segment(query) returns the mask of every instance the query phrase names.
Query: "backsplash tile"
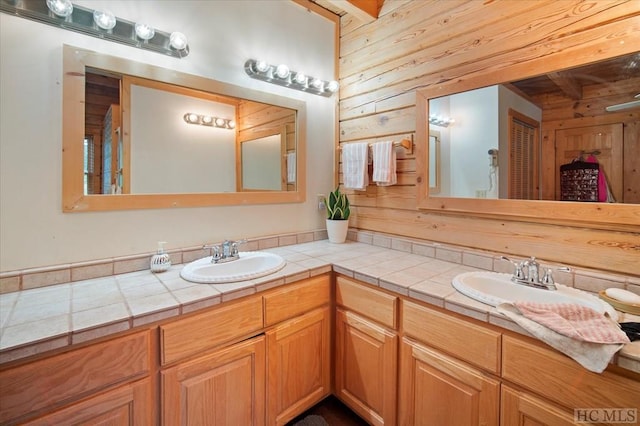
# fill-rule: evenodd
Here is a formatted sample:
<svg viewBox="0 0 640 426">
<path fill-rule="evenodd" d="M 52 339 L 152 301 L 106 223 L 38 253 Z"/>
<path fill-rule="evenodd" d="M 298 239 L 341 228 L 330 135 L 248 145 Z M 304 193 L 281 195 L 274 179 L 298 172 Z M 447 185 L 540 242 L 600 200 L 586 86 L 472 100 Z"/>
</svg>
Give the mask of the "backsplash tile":
<svg viewBox="0 0 640 426">
<path fill-rule="evenodd" d="M 50 270 L 42 272 L 27 273 L 22 276 L 22 290 L 32 289 L 47 286 L 55 285 L 70 282 L 71 280 L 71 268 L 67 265 L 59 269 Z"/>
<path fill-rule="evenodd" d="M 81 281 L 96 278 L 114 275 L 113 261 L 108 261 L 104 262 L 89 262 L 85 264 L 73 264 L 71 267 L 71 281 Z"/>
<path fill-rule="evenodd" d="M 390 248 L 398 252 L 397 259 L 408 253 L 426 258 L 455 263 L 475 268 L 507 273 L 513 273 L 513 265 L 501 259 L 500 254 L 481 251 L 474 249 L 441 244 L 437 242 L 400 237 L 368 231 L 361 231 L 351 228 L 348 232 L 347 239 L 371 245 L 372 251 L 365 261 L 363 257 L 349 258 L 348 253 L 337 250 L 333 259 L 329 253 L 324 259 L 334 264 L 334 271 L 350 275 L 349 267 L 357 264 L 361 266 L 367 263 L 373 265 L 390 259 L 379 259 L 375 257 L 375 248 Z M 154 252 L 87 262 L 0 273 L 0 295 L 25 290 L 100 277 L 148 271 L 150 259 Z M 578 269 L 566 272 L 556 270 L 563 265 L 543 263 L 544 267 L 554 267 L 554 279 L 559 283 L 596 293 L 601 290 L 610 287 L 626 288 L 640 294 L 640 277 L 622 276 L 605 272 Z M 252 239 L 242 246 L 242 251 L 264 250 L 327 239 L 326 229 Z M 210 250 L 198 246 L 169 250 L 172 264 L 180 265 L 211 255 Z M 321 265 L 312 273 L 319 274 L 326 271 L 326 265 Z M 362 277 L 366 281 L 375 280 L 377 285 L 377 277 Z M 513 257 L 513 261 L 521 262 L 525 258 Z M 430 266 L 436 269 L 439 264 L 435 263 Z M 174 271 L 174 277 L 178 277 L 179 271 Z"/>
<path fill-rule="evenodd" d="M 618 288 L 624 288 L 626 279 L 623 277 L 591 271 L 580 270 L 576 270 L 574 276 L 574 286 L 579 289 L 595 293 L 597 293 L 602 290 L 613 287 Z"/>
<path fill-rule="evenodd" d="M 21 287 L 21 277 L 19 274 L 11 275 L 7 274 L 6 276 L 0 276 L 0 294 L 3 294 L 20 291 Z"/>
</svg>

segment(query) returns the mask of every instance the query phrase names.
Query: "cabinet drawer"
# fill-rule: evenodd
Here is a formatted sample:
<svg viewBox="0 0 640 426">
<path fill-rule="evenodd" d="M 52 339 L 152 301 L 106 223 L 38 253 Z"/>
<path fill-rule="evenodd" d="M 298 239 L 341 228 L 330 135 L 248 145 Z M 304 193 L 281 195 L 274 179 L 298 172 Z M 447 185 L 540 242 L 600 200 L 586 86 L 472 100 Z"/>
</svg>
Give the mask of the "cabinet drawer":
<svg viewBox="0 0 640 426">
<path fill-rule="evenodd" d="M 0 412 L 0 424 L 59 405 L 90 394 L 111 385 L 148 374 L 150 367 L 150 333 L 148 330 L 85 347 L 4 370 L 0 374 L 0 399 L 2 408 Z"/>
<path fill-rule="evenodd" d="M 399 298 L 374 289 L 347 278 L 338 275 L 336 285 L 336 303 L 342 306 L 374 320 L 378 323 L 384 325 L 393 329 L 397 329 L 397 321 L 398 299 Z"/>
<path fill-rule="evenodd" d="M 402 327 L 406 335 L 413 337 L 432 347 L 438 348 L 472 364 L 494 373 L 500 373 L 500 353 L 501 337 L 500 333 L 448 314 L 425 307 L 409 301 L 403 301 L 403 318 Z"/>
<path fill-rule="evenodd" d="M 599 374 L 588 371 L 576 362 L 536 341 L 529 341 L 524 338 L 505 335 L 503 339 L 503 368 L 502 377 L 542 395 L 546 395 L 558 403 L 570 408 L 608 408 L 615 407 L 622 408 L 637 407 L 640 393 L 640 381 L 616 375 L 608 371 Z"/>
<path fill-rule="evenodd" d="M 330 285 L 331 283 L 329 275 L 321 275 L 281 289 L 278 289 L 264 296 L 265 320 L 265 326 L 271 326 L 289 318 L 297 316 L 330 302 Z"/>
<path fill-rule="evenodd" d="M 256 296 L 239 302 L 227 303 L 212 311 L 207 312 L 160 326 L 161 348 L 161 364 L 167 364 L 221 344 L 246 335 L 261 329 L 263 325 L 262 297 Z"/>
</svg>

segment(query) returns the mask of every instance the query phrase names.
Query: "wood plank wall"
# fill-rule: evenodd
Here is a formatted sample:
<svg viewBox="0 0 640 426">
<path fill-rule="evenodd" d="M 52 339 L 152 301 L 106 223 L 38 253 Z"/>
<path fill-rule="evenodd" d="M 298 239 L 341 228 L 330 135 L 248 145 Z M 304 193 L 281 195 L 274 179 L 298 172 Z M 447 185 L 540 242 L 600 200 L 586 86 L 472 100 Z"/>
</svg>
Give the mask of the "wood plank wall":
<svg viewBox="0 0 640 426">
<path fill-rule="evenodd" d="M 340 67 L 339 144 L 360 141 L 398 140 L 414 134 L 416 127 L 416 90 L 454 79 L 460 82 L 460 91 L 472 88 L 487 73 L 499 73 L 503 67 L 520 67 L 524 73 L 535 73 L 537 68 L 543 66 L 547 55 L 562 68 L 634 51 L 624 40 L 637 40 L 640 33 L 640 2 L 634 1 L 527 0 L 477 1 L 449 0 L 386 0 L 376 21 L 364 25 L 348 14 L 341 17 Z M 618 232 L 562 226 L 547 217 L 528 222 L 436 213 L 418 209 L 416 157 L 397 148 L 398 152 L 399 185 L 391 187 L 369 186 L 366 191 L 348 191 L 353 207 L 351 226 L 356 228 L 524 256 L 533 255 L 541 259 L 577 266 L 640 276 L 640 223 L 637 232 Z M 338 168 L 336 179 L 342 179 Z"/>
</svg>

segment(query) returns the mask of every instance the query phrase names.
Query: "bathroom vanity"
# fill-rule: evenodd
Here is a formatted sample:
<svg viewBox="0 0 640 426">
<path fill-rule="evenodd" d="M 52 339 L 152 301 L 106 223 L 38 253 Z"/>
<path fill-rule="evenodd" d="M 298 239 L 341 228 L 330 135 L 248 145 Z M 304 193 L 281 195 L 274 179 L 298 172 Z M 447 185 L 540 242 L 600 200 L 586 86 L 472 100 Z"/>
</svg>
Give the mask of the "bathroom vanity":
<svg viewBox="0 0 640 426">
<path fill-rule="evenodd" d="M 358 243 L 341 244 L 343 261 L 335 260 L 330 269 L 292 268 L 278 279 L 230 300 L 142 325 L 131 325 L 130 329 L 0 364 L 0 424 L 91 424 L 107 421 L 117 424 L 226 424 L 283 425 L 332 393 L 372 425 L 452 424 L 461 425 L 574 424 L 574 409 L 589 410 L 620 408 L 619 415 L 638 415 L 626 409 L 637 408 L 640 391 L 640 373 L 637 362 L 627 369 L 613 363 L 602 374 L 591 373 L 575 362 L 532 337 L 491 308 L 436 282 L 470 267 L 426 258 L 422 268 L 440 268 L 432 284 L 408 287 L 390 273 L 408 268 L 406 262 L 420 262 L 420 257 L 385 249 Z M 379 264 L 356 266 L 354 259 L 364 254 L 389 259 L 381 271 Z M 315 253 L 336 247 L 316 241 Z"/>
</svg>

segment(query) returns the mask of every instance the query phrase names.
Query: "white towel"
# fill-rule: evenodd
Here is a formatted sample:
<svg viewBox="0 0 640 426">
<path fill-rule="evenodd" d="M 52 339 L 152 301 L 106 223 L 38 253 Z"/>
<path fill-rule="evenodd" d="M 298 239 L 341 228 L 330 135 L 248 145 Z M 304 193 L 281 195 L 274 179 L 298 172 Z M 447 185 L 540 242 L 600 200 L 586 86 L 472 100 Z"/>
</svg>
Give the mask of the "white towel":
<svg viewBox="0 0 640 426">
<path fill-rule="evenodd" d="M 342 146 L 342 157 L 343 183 L 345 188 L 360 190 L 365 190 L 368 184 L 368 143 L 349 143 Z"/>
<path fill-rule="evenodd" d="M 296 179 L 296 153 L 288 153 L 286 158 L 287 160 L 287 183 L 295 183 Z"/>
<path fill-rule="evenodd" d="M 549 304 L 515 302 L 513 303 L 502 303 L 497 306 L 497 310 L 511 319 L 534 336 L 575 360 L 588 370 L 599 373 L 603 372 L 617 351 L 621 349 L 629 340 L 616 323 L 605 314 L 601 314 L 589 308 L 578 305 L 560 304 L 555 305 Z"/>
<path fill-rule="evenodd" d="M 372 148 L 373 154 L 373 171 L 372 180 L 379 186 L 385 186 L 397 184 L 396 165 L 396 155 L 392 141 L 374 143 Z"/>
</svg>

